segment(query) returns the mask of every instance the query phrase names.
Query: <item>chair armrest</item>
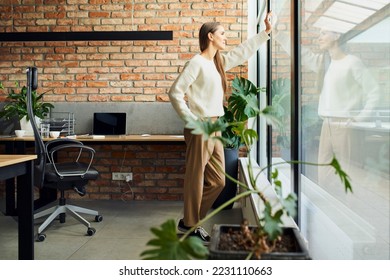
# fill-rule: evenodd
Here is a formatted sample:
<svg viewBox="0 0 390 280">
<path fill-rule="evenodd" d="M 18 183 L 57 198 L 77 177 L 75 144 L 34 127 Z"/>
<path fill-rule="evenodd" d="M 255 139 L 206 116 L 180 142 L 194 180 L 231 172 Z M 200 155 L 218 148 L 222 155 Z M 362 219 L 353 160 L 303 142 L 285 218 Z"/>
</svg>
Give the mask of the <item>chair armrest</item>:
<svg viewBox="0 0 390 280">
<path fill-rule="evenodd" d="M 95 152 L 95 151 L 92 147 L 86 146 L 84 144 L 77 141 L 65 141 L 64 140 L 65 144 L 56 143 L 56 146 L 52 148 L 48 151 L 48 155 L 49 159 L 55 170 L 58 176 L 62 177 L 69 176 L 73 176 L 77 175 L 82 176 L 86 174 L 89 170 L 92 164 L 94 158 Z M 61 173 L 58 169 L 58 165 L 61 163 L 56 162 L 54 156 L 57 152 L 62 150 L 66 150 L 67 149 L 79 149 L 79 153 L 77 157 L 74 162 L 76 163 L 79 161 L 80 157 L 84 151 L 89 153 L 89 162 L 86 162 L 87 167 L 76 174 L 68 173 Z M 67 142 L 71 142 L 72 143 L 67 143 Z"/>
<path fill-rule="evenodd" d="M 74 139 L 62 138 L 57 138 L 59 139 L 55 139 L 45 142 L 45 145 L 46 151 L 49 151 L 55 147 L 60 145 L 67 144 L 75 144 L 84 145 L 82 142 Z"/>
<path fill-rule="evenodd" d="M 84 145 L 83 143 L 77 140 L 64 138 L 58 138 L 60 139 L 56 139 L 46 142 L 45 143 L 45 152 L 50 162 L 53 163 L 52 159 L 51 161 L 50 153 L 55 147 L 67 144 L 75 144 Z M 80 157 L 80 154 L 79 155 Z"/>
<path fill-rule="evenodd" d="M 53 148 L 47 153 L 52 154 L 63 149 L 76 148 L 78 148 L 82 150 L 87 150 L 94 154 L 95 154 L 95 150 L 91 147 L 83 145 L 77 144 L 62 144 L 64 145 L 60 145 Z"/>
</svg>

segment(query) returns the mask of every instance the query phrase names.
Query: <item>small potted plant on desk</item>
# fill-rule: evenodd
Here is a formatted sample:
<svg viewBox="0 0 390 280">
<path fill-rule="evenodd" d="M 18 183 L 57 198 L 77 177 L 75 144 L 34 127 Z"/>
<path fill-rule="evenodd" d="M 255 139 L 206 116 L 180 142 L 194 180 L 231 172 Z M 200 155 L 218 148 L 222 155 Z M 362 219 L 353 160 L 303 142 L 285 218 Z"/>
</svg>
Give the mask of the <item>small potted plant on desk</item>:
<svg viewBox="0 0 390 280">
<path fill-rule="evenodd" d="M 4 118 L 8 120 L 16 118 L 20 121 L 21 129 L 32 132 L 31 126 L 27 114 L 27 87 L 23 86 L 18 93 L 14 89 L 10 89 L 10 90 L 6 99 L 7 102 L 0 113 L 0 118 Z M 47 102 L 43 102 L 43 97 L 45 93 L 39 94 L 34 90 L 32 93 L 32 102 L 34 115 L 39 119 L 43 119 L 50 111 L 50 109 L 55 108 L 53 104 Z M 0 89 L 4 89 L 3 83 L 0 83 Z M 19 83 L 17 81 L 15 84 L 18 89 Z"/>
<path fill-rule="evenodd" d="M 282 184 L 278 177 L 278 170 L 274 168 L 271 185 L 279 201 L 277 205 L 270 201 L 263 189 L 257 183 L 263 171 L 268 169 L 268 167 L 263 168 L 255 174 L 250 154 L 251 147 L 257 140 L 258 136 L 256 131 L 247 127 L 246 121 L 227 124 L 223 122 L 213 122 L 209 120 L 200 120 L 188 119 L 186 127 L 192 130 L 192 134 L 200 134 L 206 139 L 212 138 L 216 141 L 227 142 L 223 137 L 210 136 L 217 131 L 224 131 L 229 125 L 233 125 L 235 133 L 240 136 L 248 152 L 247 161 L 247 171 L 249 179 L 244 181 L 239 181 L 224 173 L 231 180 L 236 182 L 242 190 L 237 195 L 209 213 L 206 217 L 182 236 L 176 235 L 176 222 L 171 219 L 162 224 L 160 228 L 151 228 L 152 233 L 157 237 L 148 242 L 147 245 L 155 247 L 154 249 L 146 250 L 140 254 L 146 259 L 268 259 L 310 259 L 306 245 L 302 242 L 297 229 L 284 226 L 282 216 L 288 216 L 293 217 L 296 213 L 296 195 L 291 193 L 285 197 L 281 194 Z M 221 211 L 229 204 L 252 195 L 258 196 L 263 205 L 262 213 L 258 213 L 258 226 L 248 226 L 245 221 L 240 225 L 224 225 L 225 229 L 214 227 L 211 237 L 211 243 L 209 248 L 203 245 L 202 241 L 196 237 L 188 236 L 197 226 L 201 225 Z M 344 185 L 346 193 L 352 190 L 348 175 L 341 168 L 336 158 L 329 163 L 320 164 L 295 161 L 287 161 L 291 164 L 307 164 L 321 166 L 332 166 Z M 294 252 L 281 252 L 277 250 L 284 241 L 292 238 L 297 246 Z M 258 113 L 275 125 L 277 121 L 272 107 L 267 107 Z M 220 247 L 219 241 L 221 232 L 228 235 L 228 251 Z M 223 168 L 217 165 L 221 170 Z"/>
</svg>

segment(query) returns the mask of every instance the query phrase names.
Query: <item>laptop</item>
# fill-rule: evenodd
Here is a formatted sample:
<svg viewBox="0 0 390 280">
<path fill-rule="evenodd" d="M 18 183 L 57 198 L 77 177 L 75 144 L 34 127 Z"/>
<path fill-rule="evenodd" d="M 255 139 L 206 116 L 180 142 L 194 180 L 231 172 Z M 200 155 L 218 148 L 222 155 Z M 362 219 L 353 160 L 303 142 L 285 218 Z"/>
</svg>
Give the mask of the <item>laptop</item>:
<svg viewBox="0 0 390 280">
<path fill-rule="evenodd" d="M 106 112 L 95 112 L 93 120 L 93 135 L 121 135 L 126 134 L 126 113 L 122 113 L 114 112 L 110 113 Z"/>
</svg>

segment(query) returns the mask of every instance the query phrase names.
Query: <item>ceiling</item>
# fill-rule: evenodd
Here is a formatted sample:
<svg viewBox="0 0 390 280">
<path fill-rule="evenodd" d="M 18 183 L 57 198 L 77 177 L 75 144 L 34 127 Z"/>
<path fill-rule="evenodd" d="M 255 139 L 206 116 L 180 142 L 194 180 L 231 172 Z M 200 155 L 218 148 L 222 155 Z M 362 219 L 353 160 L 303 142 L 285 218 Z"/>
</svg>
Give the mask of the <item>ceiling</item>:
<svg viewBox="0 0 390 280">
<path fill-rule="evenodd" d="M 355 36 L 359 33 L 364 31 L 388 17 L 390 8 L 390 0 L 312 0 L 305 2 L 305 16 L 304 20 L 306 25 L 328 30 L 344 34 L 350 34 Z"/>
</svg>

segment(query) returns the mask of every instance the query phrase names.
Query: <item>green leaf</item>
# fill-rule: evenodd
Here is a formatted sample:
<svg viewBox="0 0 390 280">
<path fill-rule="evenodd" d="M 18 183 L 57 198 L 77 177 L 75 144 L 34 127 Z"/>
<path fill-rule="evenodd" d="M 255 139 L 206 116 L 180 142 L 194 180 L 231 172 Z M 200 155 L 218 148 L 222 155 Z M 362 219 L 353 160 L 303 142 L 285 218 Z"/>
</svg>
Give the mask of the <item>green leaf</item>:
<svg viewBox="0 0 390 280">
<path fill-rule="evenodd" d="M 162 224 L 160 228 L 152 228 L 151 231 L 157 238 L 150 240 L 147 244 L 147 246 L 151 246 L 156 248 L 146 250 L 141 253 L 141 257 L 144 259 L 153 260 L 181 260 L 200 259 L 204 259 L 208 256 L 208 251 L 199 238 L 195 237 L 190 237 L 183 240 L 179 239 L 179 238 L 176 232 L 176 225 L 174 220 L 170 219 Z"/>
<path fill-rule="evenodd" d="M 291 89 L 291 83 L 290 79 L 286 78 L 279 78 L 271 81 L 271 90 L 272 98 L 282 98 L 287 95 L 288 96 L 290 95 Z"/>
<path fill-rule="evenodd" d="M 345 171 L 341 168 L 341 166 L 335 156 L 334 156 L 330 164 L 335 169 L 335 173 L 338 175 L 339 175 L 341 181 L 344 185 L 346 194 L 349 190 L 352 194 L 352 187 L 350 182 L 349 177 Z"/>
<path fill-rule="evenodd" d="M 263 229 L 266 233 L 271 241 L 275 240 L 276 238 L 282 234 L 282 227 L 281 229 L 282 222 L 281 218 L 283 214 L 283 210 L 279 210 L 274 214 L 272 214 L 272 208 L 269 202 L 265 202 L 264 219 L 263 217 L 264 222 Z"/>
<path fill-rule="evenodd" d="M 297 197 L 295 193 L 290 193 L 287 197 L 281 200 L 281 201 L 283 208 L 290 217 L 295 217 L 297 213 L 296 209 L 297 207 L 296 203 L 297 199 Z"/>
<path fill-rule="evenodd" d="M 233 92 L 228 101 L 228 107 L 229 111 L 231 111 L 235 118 L 235 121 L 245 121 L 252 117 L 257 116 L 260 112 L 257 95 L 260 90 L 250 81 L 242 77 L 236 77 L 232 83 Z"/>
<path fill-rule="evenodd" d="M 267 123 L 268 124 L 275 128 L 279 129 L 285 125 L 282 120 L 280 116 L 277 115 L 275 107 L 271 106 L 266 106 L 261 112 L 262 115 L 265 119 Z"/>
<path fill-rule="evenodd" d="M 182 246 L 184 251 L 189 253 L 189 255 L 196 259 L 206 259 L 208 256 L 209 252 L 207 248 L 203 243 L 198 237 L 191 236 L 180 242 Z"/>
<path fill-rule="evenodd" d="M 6 119 L 10 119 L 17 116 L 19 120 L 26 116 L 27 116 L 27 87 L 23 86 L 18 93 L 12 87 L 10 90 L 6 100 L 7 102 L 0 113 L 0 117 L 5 117 Z M 52 104 L 47 102 L 43 102 L 42 99 L 45 93 L 39 94 L 35 91 L 32 91 L 31 94 L 33 111 L 34 115 L 42 119 L 51 111 L 49 110 L 55 107 Z M 20 83 L 15 82 L 15 86 L 18 88 Z"/>
<path fill-rule="evenodd" d="M 197 119 L 196 120 L 190 117 L 186 117 L 186 123 L 185 127 L 192 130 L 191 133 L 197 135 L 202 135 L 204 141 L 209 139 L 210 138 L 217 138 L 221 140 L 224 140 L 220 138 L 222 137 L 213 136 L 212 134 L 216 132 L 225 130 L 227 126 L 227 124 L 223 122 L 219 121 L 214 122 L 209 118 L 205 120 Z"/>
<path fill-rule="evenodd" d="M 248 129 L 244 128 L 241 134 L 243 141 L 247 147 L 249 149 L 258 139 L 258 135 L 256 131 L 252 129 Z"/>
</svg>

